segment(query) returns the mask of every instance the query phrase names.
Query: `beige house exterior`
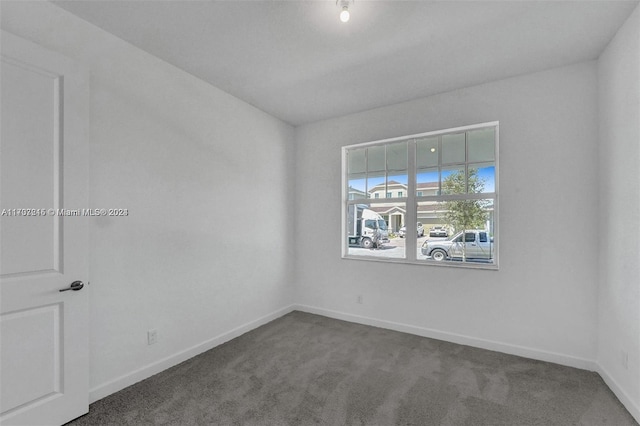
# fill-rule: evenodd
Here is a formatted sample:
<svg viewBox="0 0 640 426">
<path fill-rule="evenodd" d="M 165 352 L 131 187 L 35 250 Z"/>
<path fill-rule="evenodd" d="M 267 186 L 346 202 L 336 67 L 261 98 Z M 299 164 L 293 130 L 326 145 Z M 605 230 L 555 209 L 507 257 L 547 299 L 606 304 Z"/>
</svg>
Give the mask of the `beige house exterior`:
<svg viewBox="0 0 640 426">
<path fill-rule="evenodd" d="M 390 181 L 385 185 L 384 183 L 374 186 L 366 192 L 350 187 L 348 194 L 349 200 L 361 199 L 366 200 L 370 204 L 370 209 L 381 215 L 386 221 L 390 231 L 397 232 L 405 223 L 405 216 L 406 214 L 405 203 L 400 203 L 394 202 L 394 199 L 407 197 L 408 191 L 407 185 L 394 181 Z M 426 232 L 429 227 L 442 224 L 437 209 L 437 203 L 433 202 L 420 202 L 418 208 L 418 217 L 417 221 L 423 223 Z M 437 182 L 431 183 L 419 183 L 417 186 L 417 196 L 437 195 L 439 187 Z"/>
<path fill-rule="evenodd" d="M 394 202 L 395 199 L 407 197 L 408 191 L 407 185 L 394 181 L 389 181 L 386 185 L 382 183 L 373 187 L 366 192 L 350 187 L 349 188 L 349 200 L 361 199 L 370 206 L 369 208 L 382 216 L 386 222 L 391 232 L 398 232 L 401 227 L 405 225 L 406 206 L 404 202 Z M 417 222 L 423 223 L 426 235 L 430 228 L 436 226 L 446 226 L 442 220 L 443 210 L 439 210 L 438 202 L 430 201 L 418 202 L 417 217 Z M 439 187 L 438 182 L 430 182 L 416 184 L 416 194 L 418 197 L 425 196 L 438 195 Z"/>
</svg>

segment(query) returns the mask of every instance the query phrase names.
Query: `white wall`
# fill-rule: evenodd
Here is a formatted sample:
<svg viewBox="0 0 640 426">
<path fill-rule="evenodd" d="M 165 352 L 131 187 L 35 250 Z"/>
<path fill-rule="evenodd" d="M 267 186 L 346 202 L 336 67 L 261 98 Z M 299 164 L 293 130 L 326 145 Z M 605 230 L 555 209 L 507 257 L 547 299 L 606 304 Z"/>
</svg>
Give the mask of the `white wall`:
<svg viewBox="0 0 640 426">
<path fill-rule="evenodd" d="M 293 301 L 291 281 L 294 254 L 290 230 L 293 201 L 293 129 L 280 121 L 89 24 L 47 2 L 2 2 L 2 28 L 67 56 L 87 66 L 91 72 L 91 142 L 90 205 L 77 207 L 128 208 L 130 217 L 90 220 L 91 377 L 92 401 L 283 313 Z M 153 327 L 158 331 L 158 344 L 148 347 L 146 332 Z"/>
<path fill-rule="evenodd" d="M 91 222 L 91 387 L 94 400 L 287 311 L 292 302 L 309 311 L 588 368 L 596 357 L 606 380 L 626 402 L 640 400 L 639 296 L 638 289 L 640 250 L 637 239 L 623 237 L 639 233 L 640 180 L 638 176 L 638 76 L 638 9 L 599 60 L 486 84 L 305 126 L 296 130 L 203 82 L 147 54 L 47 2 L 2 2 L 2 28 L 77 60 L 91 69 L 91 207 L 127 207 L 132 215 L 121 219 L 96 219 Z M 340 259 L 340 147 L 344 145 L 494 120 L 501 122 L 500 271 L 470 270 L 386 264 Z M 146 346 L 146 330 L 157 328 L 160 342 Z M 629 353 L 628 371 L 621 367 L 621 351 Z M 356 304 L 356 295 L 364 295 L 363 304 Z"/>
<path fill-rule="evenodd" d="M 640 417 L 640 173 L 640 6 L 633 13 L 598 60 L 600 139 L 599 149 L 600 187 L 600 230 L 596 234 L 598 242 L 600 261 L 598 312 L 599 323 L 598 334 L 598 362 L 605 379 L 638 420 Z M 628 368 L 624 367 L 625 352 L 628 358 Z"/>
<path fill-rule="evenodd" d="M 307 310 L 333 316 L 582 367 L 593 368 L 596 351 L 597 277 L 598 161 L 597 86 L 595 61 L 486 84 L 296 128 L 296 212 L 298 256 L 296 266 L 297 301 Z M 341 167 L 340 146 L 490 121 L 500 121 L 500 271 L 494 271 L 381 263 L 341 259 L 340 210 Z M 363 295 L 363 304 L 355 303 L 358 294 Z"/>
</svg>

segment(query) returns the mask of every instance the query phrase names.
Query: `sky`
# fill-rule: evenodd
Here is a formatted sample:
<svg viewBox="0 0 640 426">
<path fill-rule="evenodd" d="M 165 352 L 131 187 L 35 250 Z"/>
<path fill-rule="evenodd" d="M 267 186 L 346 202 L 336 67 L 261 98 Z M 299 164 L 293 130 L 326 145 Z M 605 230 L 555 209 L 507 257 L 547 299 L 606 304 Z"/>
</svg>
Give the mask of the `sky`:
<svg viewBox="0 0 640 426">
<path fill-rule="evenodd" d="M 484 182 L 484 193 L 495 192 L 495 166 L 491 164 L 487 164 L 479 167 L 478 175 Z M 425 171 L 417 173 L 417 182 L 422 183 L 437 182 L 439 173 L 436 169 L 433 171 Z M 349 186 L 353 188 L 365 192 L 367 187 L 365 178 L 349 179 Z M 385 182 L 385 176 L 368 177 L 368 189 Z M 408 180 L 407 175 L 389 175 L 389 181 L 395 181 L 406 185 Z M 455 169 L 442 170 L 442 180 L 456 171 Z"/>
</svg>

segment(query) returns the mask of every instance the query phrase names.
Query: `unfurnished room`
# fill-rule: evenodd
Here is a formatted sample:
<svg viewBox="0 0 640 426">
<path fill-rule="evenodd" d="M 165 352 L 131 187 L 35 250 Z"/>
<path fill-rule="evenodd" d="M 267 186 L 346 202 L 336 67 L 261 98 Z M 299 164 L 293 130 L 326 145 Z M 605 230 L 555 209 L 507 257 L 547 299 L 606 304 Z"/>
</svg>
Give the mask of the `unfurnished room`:
<svg viewBox="0 0 640 426">
<path fill-rule="evenodd" d="M 638 0 L 509 1 L 295 0 L 0 0 L 0 423 L 4 425 L 471 425 L 586 425 L 637 426 L 640 421 L 640 4 Z"/>
</svg>

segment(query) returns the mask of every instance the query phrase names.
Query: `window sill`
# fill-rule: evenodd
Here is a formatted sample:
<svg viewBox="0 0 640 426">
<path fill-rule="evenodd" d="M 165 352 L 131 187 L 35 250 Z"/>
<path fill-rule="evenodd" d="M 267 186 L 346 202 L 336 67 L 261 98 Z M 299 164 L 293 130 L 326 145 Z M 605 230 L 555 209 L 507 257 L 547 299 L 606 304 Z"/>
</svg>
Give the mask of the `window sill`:
<svg viewBox="0 0 640 426">
<path fill-rule="evenodd" d="M 388 258 L 371 256 L 355 255 L 343 255 L 342 260 L 349 260 L 364 261 L 382 263 L 405 264 L 432 267 L 430 266 L 437 267 L 471 269 L 493 270 L 495 271 L 499 270 L 499 265 L 496 263 L 468 262 L 454 261 L 434 261 L 429 259 L 412 261 L 400 258 Z"/>
</svg>

